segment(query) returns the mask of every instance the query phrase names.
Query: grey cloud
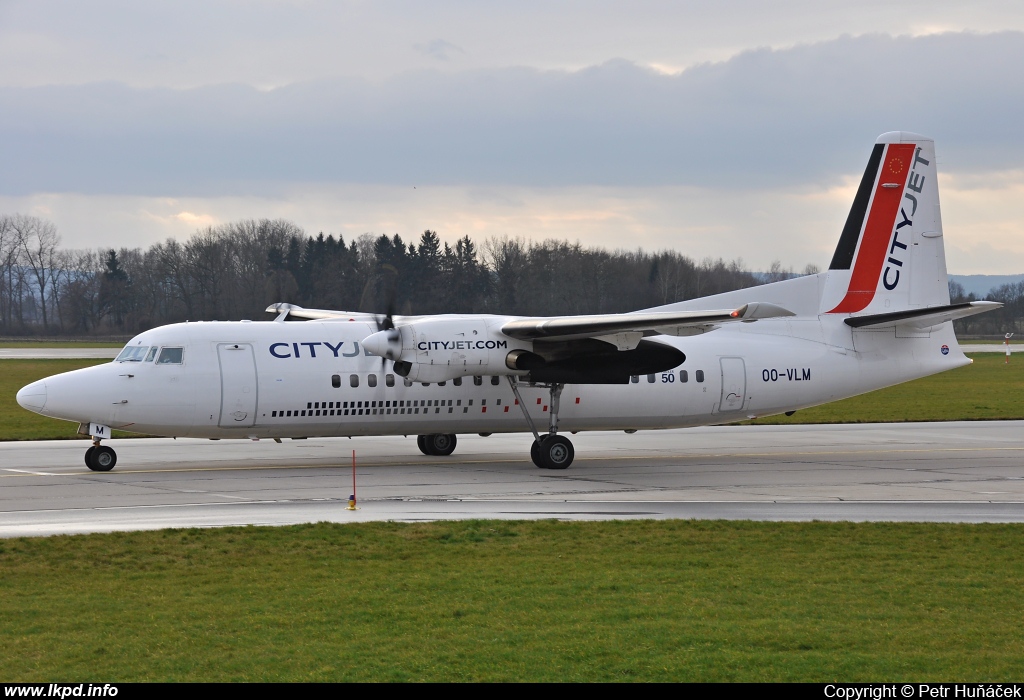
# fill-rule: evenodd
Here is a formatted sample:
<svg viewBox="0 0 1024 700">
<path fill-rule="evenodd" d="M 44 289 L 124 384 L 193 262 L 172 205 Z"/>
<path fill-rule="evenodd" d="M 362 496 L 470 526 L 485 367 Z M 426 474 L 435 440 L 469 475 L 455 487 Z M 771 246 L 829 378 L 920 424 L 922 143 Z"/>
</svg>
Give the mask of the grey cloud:
<svg viewBox="0 0 1024 700">
<path fill-rule="evenodd" d="M 648 185 L 680 184 L 749 187 L 826 180 L 859 171 L 876 134 L 897 128 L 934 135 L 945 169 L 979 171 L 1020 166 L 1024 152 L 1020 121 L 1024 106 L 1024 33 L 984 34 L 957 33 L 912 38 L 869 35 L 777 50 L 750 50 L 726 62 L 700 65 L 675 76 L 662 75 L 621 60 L 575 72 L 511 68 L 458 73 L 416 72 L 379 82 L 343 79 L 293 85 L 265 92 L 241 85 L 219 85 L 188 90 L 136 89 L 117 84 L 0 89 L 0 193 L 61 191 L 179 196 L 268 193 L 283 183 L 319 181 L 405 184 Z"/>
<path fill-rule="evenodd" d="M 441 39 L 436 39 L 425 44 L 417 44 L 413 47 L 418 51 L 433 58 L 443 61 L 447 61 L 453 53 L 465 54 L 465 52 L 461 47 Z"/>
</svg>

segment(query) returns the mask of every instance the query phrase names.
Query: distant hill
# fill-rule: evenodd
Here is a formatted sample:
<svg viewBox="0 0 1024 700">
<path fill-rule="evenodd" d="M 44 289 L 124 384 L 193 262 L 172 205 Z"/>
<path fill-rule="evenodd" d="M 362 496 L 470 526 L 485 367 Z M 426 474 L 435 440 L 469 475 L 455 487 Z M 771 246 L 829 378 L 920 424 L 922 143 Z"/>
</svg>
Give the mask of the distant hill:
<svg viewBox="0 0 1024 700">
<path fill-rule="evenodd" d="M 1024 280 L 1024 274 L 1008 275 L 960 275 L 950 274 L 949 279 L 957 282 L 964 287 L 965 293 L 969 294 L 974 293 L 978 299 L 982 299 L 988 294 L 991 289 L 1006 284 L 1019 282 Z"/>
</svg>

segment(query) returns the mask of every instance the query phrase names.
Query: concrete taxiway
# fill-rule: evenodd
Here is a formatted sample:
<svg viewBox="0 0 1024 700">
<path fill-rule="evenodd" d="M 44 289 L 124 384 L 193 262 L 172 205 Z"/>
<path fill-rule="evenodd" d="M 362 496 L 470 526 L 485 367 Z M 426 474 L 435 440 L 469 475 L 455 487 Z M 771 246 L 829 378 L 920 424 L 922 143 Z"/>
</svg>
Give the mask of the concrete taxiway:
<svg viewBox="0 0 1024 700">
<path fill-rule="evenodd" d="M 1024 421 L 822 426 L 752 426 L 624 433 L 589 433 L 576 436 L 577 461 L 566 471 L 537 470 L 528 459 L 528 436 L 460 436 L 458 450 L 450 457 L 425 457 L 417 451 L 414 438 L 309 439 L 272 442 L 135 439 L 109 441 L 118 451 L 118 465 L 112 473 L 90 473 L 83 464 L 84 441 L 0 443 L 0 536 L 32 535 L 177 527 L 383 520 L 408 521 L 469 518 L 727 518 L 785 520 L 899 520 L 979 522 L 1024 522 Z M 351 452 L 356 449 L 359 511 L 345 510 L 351 491 Z"/>
</svg>

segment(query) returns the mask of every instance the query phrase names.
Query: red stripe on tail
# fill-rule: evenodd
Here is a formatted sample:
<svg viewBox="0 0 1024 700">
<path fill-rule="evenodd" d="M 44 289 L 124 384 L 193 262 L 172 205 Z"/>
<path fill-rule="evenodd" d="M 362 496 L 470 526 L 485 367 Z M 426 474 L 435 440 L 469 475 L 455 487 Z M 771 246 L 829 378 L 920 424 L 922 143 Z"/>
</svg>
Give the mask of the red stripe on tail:
<svg viewBox="0 0 1024 700">
<path fill-rule="evenodd" d="M 844 298 L 830 313 L 853 313 L 861 311 L 869 305 L 875 295 L 899 209 L 916 146 L 912 144 L 890 144 L 881 168 L 851 277 L 850 285 Z"/>
</svg>

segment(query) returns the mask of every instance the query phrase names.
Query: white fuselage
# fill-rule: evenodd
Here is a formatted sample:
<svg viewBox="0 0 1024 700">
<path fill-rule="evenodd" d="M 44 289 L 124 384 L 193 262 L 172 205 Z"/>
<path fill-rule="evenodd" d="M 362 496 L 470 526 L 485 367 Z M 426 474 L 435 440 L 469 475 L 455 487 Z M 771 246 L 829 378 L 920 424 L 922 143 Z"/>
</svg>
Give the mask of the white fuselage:
<svg viewBox="0 0 1024 700">
<path fill-rule="evenodd" d="M 117 361 L 43 379 L 18 393 L 35 401 L 34 411 L 58 418 L 153 435 L 222 438 L 265 438 L 452 433 L 527 432 L 529 427 L 505 377 L 468 377 L 439 384 L 410 383 L 395 375 L 392 363 L 366 353 L 360 342 L 378 329 L 371 322 L 330 320 L 299 322 L 206 322 L 169 325 L 141 333 L 129 345 L 182 348 L 180 364 Z M 836 316 L 820 315 L 739 323 L 693 337 L 656 336 L 655 340 L 678 347 L 687 357 L 677 368 L 623 385 L 566 385 L 561 396 L 558 426 L 560 431 L 658 429 L 714 424 L 791 411 L 870 391 L 968 364 L 948 323 L 901 337 L 899 329 L 853 331 Z M 539 431 L 548 431 L 549 389 L 522 383 L 520 392 Z"/>
</svg>

